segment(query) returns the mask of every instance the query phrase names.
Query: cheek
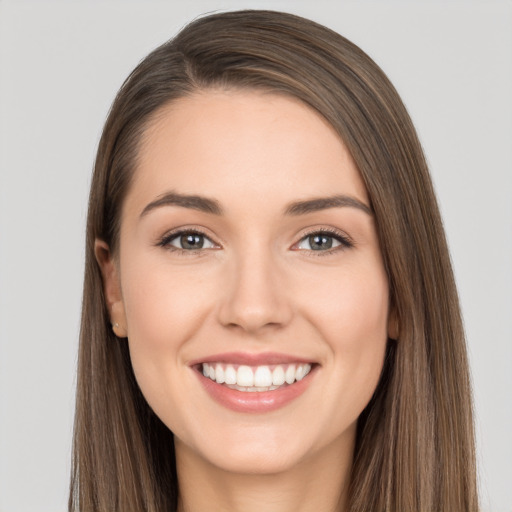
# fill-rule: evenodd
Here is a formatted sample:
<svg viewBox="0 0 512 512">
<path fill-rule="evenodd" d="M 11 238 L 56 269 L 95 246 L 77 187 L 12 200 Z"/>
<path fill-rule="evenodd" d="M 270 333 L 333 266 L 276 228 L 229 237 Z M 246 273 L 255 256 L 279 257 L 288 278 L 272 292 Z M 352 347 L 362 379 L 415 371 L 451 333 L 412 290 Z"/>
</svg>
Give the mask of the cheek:
<svg viewBox="0 0 512 512">
<path fill-rule="evenodd" d="M 210 300 L 211 290 L 214 286 L 211 277 L 200 272 L 183 271 L 163 262 L 153 260 L 147 264 L 134 262 L 126 271 L 123 277 L 123 298 L 126 311 L 129 337 L 156 350 L 168 349 L 170 344 L 176 347 L 184 340 L 191 338 L 200 327 L 208 308 Z"/>
<path fill-rule="evenodd" d="M 355 421 L 373 395 L 381 374 L 387 344 L 388 302 L 388 287 L 386 274 L 377 265 L 348 273 L 340 273 L 329 280 L 322 281 L 330 283 L 316 288 L 315 295 L 308 300 L 309 320 L 314 324 L 329 348 L 330 377 L 325 390 L 326 396 L 332 397 L 331 404 L 344 404 L 331 410 L 332 415 L 340 421 Z"/>
<path fill-rule="evenodd" d="M 303 294 L 303 309 L 311 322 L 321 330 L 331 346 L 333 351 L 340 349 L 356 352 L 367 344 L 371 345 L 375 340 L 387 339 L 387 324 L 389 297 L 387 278 L 381 266 L 376 264 L 369 264 L 358 268 L 350 267 L 340 271 L 336 269 L 329 274 L 304 286 L 304 291 L 309 292 Z"/>
<path fill-rule="evenodd" d="M 215 285 L 211 277 L 199 272 L 191 272 L 174 268 L 165 262 L 132 257 L 129 263 L 123 270 L 123 297 L 127 320 L 128 340 L 132 365 L 141 390 L 152 407 L 159 409 L 158 402 L 166 403 L 179 398 L 179 390 L 186 377 L 186 367 L 183 363 L 183 352 L 189 340 L 193 339 L 203 324 L 211 307 L 211 295 Z"/>
</svg>

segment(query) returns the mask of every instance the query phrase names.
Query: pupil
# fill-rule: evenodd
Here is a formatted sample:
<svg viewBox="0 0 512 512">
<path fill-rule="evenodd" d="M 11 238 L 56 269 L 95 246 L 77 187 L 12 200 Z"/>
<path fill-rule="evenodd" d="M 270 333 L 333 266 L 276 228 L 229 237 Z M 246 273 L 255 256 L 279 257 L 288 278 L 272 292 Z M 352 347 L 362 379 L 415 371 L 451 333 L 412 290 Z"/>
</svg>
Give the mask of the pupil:
<svg viewBox="0 0 512 512">
<path fill-rule="evenodd" d="M 202 235 L 196 234 L 189 234 L 185 235 L 182 235 L 180 240 L 181 244 L 184 249 L 197 249 L 202 247 L 204 242 Z"/>
<path fill-rule="evenodd" d="M 314 235 L 309 237 L 310 247 L 311 245 L 312 250 L 315 250 L 328 249 L 332 247 L 332 237 L 325 236 L 321 235 Z"/>
</svg>

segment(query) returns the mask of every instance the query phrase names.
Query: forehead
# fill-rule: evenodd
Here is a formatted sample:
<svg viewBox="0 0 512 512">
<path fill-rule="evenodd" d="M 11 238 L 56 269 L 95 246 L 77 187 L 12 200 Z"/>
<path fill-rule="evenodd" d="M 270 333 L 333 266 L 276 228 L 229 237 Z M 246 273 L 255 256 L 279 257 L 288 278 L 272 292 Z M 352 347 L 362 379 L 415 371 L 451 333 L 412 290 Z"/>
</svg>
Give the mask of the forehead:
<svg viewBox="0 0 512 512">
<path fill-rule="evenodd" d="M 171 190 L 183 193 L 207 195 L 234 207 L 251 207 L 259 212 L 292 200 L 314 196 L 328 196 L 337 193 L 349 194 L 368 204 L 367 192 L 351 155 L 331 125 L 318 113 L 297 99 L 282 95 L 252 91 L 204 91 L 174 101 L 157 112 L 145 131 L 141 142 L 135 174 L 128 200 L 137 202 L 143 209 L 143 203 Z"/>
</svg>

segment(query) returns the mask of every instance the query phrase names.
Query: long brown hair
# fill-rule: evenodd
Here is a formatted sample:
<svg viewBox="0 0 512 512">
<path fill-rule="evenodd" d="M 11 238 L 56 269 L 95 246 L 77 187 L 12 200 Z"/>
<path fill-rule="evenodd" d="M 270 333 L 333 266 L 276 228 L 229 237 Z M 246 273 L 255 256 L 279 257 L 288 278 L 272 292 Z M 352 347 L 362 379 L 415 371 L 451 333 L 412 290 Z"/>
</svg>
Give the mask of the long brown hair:
<svg viewBox="0 0 512 512">
<path fill-rule="evenodd" d="M 118 243 L 121 208 L 137 163 L 138 146 L 148 123 L 163 105 L 199 90 L 211 88 L 261 89 L 298 98 L 319 112 L 335 129 L 353 157 L 365 182 L 375 216 L 381 249 L 389 279 L 391 302 L 399 322 L 399 340 L 389 340 L 385 365 L 378 388 L 359 419 L 351 481 L 348 511 L 395 512 L 471 512 L 478 510 L 470 383 L 465 343 L 456 290 L 442 224 L 424 156 L 414 128 L 399 95 L 382 71 L 362 50 L 338 34 L 311 21 L 293 15 L 269 11 L 241 11 L 211 15 L 192 22 L 173 39 L 156 49 L 135 68 L 117 95 L 106 122 L 97 155 L 91 189 L 87 228 L 86 263 L 79 354 L 73 465 L 69 506 L 72 511 L 175 511 L 178 493 L 172 434 L 149 408 L 135 381 L 126 342 L 113 335 L 105 302 L 100 270 L 94 256 L 94 239 L 104 239 L 115 253 Z"/>
</svg>

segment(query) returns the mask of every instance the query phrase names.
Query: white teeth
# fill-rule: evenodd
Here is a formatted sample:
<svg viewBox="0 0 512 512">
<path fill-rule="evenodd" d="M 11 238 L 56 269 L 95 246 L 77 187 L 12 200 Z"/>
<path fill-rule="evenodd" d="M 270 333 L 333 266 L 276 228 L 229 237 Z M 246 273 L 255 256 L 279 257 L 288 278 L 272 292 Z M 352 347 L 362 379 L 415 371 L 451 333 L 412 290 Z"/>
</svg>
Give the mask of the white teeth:
<svg viewBox="0 0 512 512">
<path fill-rule="evenodd" d="M 303 378 L 310 373 L 312 367 L 311 364 L 307 363 L 303 365 L 303 374 L 302 378 Z"/>
<path fill-rule="evenodd" d="M 225 382 L 225 377 L 224 370 L 221 365 L 216 365 L 215 372 L 215 379 L 217 383 L 221 384 Z"/>
<path fill-rule="evenodd" d="M 273 371 L 272 374 L 272 384 L 276 386 L 284 385 L 285 381 L 285 372 L 282 366 L 276 366 Z"/>
<path fill-rule="evenodd" d="M 303 365 L 299 365 L 296 371 L 296 380 L 299 381 L 303 379 L 305 375 L 305 368 Z"/>
<path fill-rule="evenodd" d="M 254 386 L 254 374 L 250 366 L 240 365 L 237 371 L 237 385 L 242 386 L 250 387 Z"/>
<path fill-rule="evenodd" d="M 268 366 L 258 366 L 254 374 L 254 385 L 258 387 L 267 387 L 273 384 L 272 374 Z"/>
<path fill-rule="evenodd" d="M 224 365 L 221 363 L 203 363 L 202 370 L 204 376 L 221 384 L 225 383 L 228 387 L 242 391 L 267 391 L 277 389 L 286 383 L 289 385 L 301 380 L 311 371 L 311 364 L 303 364 L 277 365 L 272 369 L 268 366 L 264 365 L 255 367 L 251 367 L 246 365 L 240 365 L 237 369 L 232 365 Z"/>
<path fill-rule="evenodd" d="M 244 387 L 236 385 L 228 385 L 229 388 L 238 390 L 244 392 L 258 392 L 271 391 L 279 388 L 279 386 L 259 387 L 254 386 L 252 387 Z"/>
<path fill-rule="evenodd" d="M 285 373 L 285 379 L 286 383 L 291 384 L 295 381 L 295 365 L 290 365 L 287 369 Z"/>
<path fill-rule="evenodd" d="M 229 365 L 226 368 L 224 375 L 225 381 L 225 383 L 229 385 L 233 385 L 237 384 L 237 373 L 233 366 Z"/>
</svg>

